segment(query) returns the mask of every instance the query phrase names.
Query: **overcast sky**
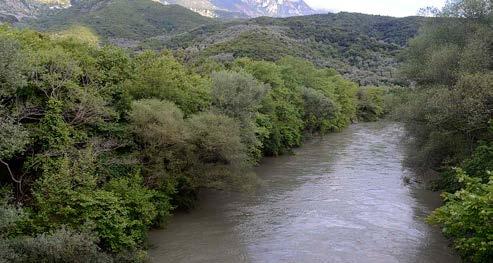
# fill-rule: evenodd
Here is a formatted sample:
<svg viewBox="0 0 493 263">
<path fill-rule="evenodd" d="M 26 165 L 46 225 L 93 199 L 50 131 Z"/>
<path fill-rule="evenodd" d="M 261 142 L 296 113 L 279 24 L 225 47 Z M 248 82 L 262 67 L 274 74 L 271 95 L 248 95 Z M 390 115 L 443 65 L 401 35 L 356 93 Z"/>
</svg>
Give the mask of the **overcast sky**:
<svg viewBox="0 0 493 263">
<path fill-rule="evenodd" d="M 384 15 L 400 17 L 416 15 L 419 9 L 427 6 L 442 7 L 446 0 L 305 0 L 305 2 L 315 9 L 323 9 L 335 12 L 341 11 L 365 13 L 370 14 Z"/>
</svg>

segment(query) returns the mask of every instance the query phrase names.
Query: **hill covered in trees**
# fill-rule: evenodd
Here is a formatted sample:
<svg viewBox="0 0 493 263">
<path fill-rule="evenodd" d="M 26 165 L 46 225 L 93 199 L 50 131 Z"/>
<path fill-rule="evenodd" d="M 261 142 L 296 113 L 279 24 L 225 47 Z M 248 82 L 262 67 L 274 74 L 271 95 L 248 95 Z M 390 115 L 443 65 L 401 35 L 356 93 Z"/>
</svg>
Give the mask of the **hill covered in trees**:
<svg viewBox="0 0 493 263">
<path fill-rule="evenodd" d="M 347 77 L 363 85 L 378 84 L 397 84 L 401 82 L 397 74 L 398 54 L 407 44 L 408 40 L 416 35 L 420 26 L 426 19 L 418 17 L 397 18 L 348 13 L 331 14 L 284 18 L 272 18 L 264 17 L 248 20 L 206 25 L 185 33 L 168 38 L 162 38 L 156 37 L 145 40 L 143 46 L 147 48 L 159 49 L 161 48 L 184 49 L 190 59 L 205 58 L 211 58 L 224 61 L 239 57 L 247 57 L 274 61 L 287 54 L 309 60 L 319 66 L 334 68 Z"/>
<path fill-rule="evenodd" d="M 23 21 L 38 30 L 53 31 L 60 31 L 75 26 L 84 26 L 90 28 L 100 36 L 101 40 L 125 46 L 135 46 L 139 41 L 150 37 L 159 36 L 170 36 L 188 31 L 205 24 L 212 23 L 212 19 L 205 17 L 178 5 L 165 5 L 149 0 L 86 0 L 74 2 L 71 7 L 63 9 L 55 10 L 45 13 L 37 18 L 34 18 Z"/>
<path fill-rule="evenodd" d="M 90 0 L 77 2 L 69 8 L 54 11 L 35 19 L 25 21 L 19 24 L 45 31 L 57 31 L 80 25 L 88 27 L 97 33 L 103 42 L 108 42 L 136 50 L 149 49 L 160 50 L 165 49 L 182 50 L 187 63 L 203 60 L 211 60 L 223 63 L 242 57 L 274 61 L 286 55 L 307 59 L 318 66 L 334 68 L 343 75 L 363 85 L 396 84 L 403 84 L 404 80 L 397 75 L 398 54 L 411 38 L 416 35 L 420 26 L 427 19 L 420 17 L 397 18 L 350 13 L 327 14 L 284 18 L 261 17 L 256 19 L 227 21 L 210 19 L 176 5 L 164 5 L 148 0 Z"/>
</svg>

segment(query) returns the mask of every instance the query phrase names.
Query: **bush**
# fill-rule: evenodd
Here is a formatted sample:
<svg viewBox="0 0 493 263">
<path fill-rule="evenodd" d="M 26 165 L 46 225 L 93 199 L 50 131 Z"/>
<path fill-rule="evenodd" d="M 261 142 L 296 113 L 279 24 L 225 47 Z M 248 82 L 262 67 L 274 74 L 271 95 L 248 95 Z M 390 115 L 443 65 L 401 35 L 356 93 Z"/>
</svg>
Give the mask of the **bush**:
<svg viewBox="0 0 493 263">
<path fill-rule="evenodd" d="M 445 235 L 454 239 L 454 246 L 468 262 L 488 262 L 493 256 L 493 226 L 492 222 L 493 214 L 493 177 L 490 176 L 488 183 L 481 183 L 481 178 L 470 178 L 463 170 L 459 169 L 456 172 L 456 176 L 460 182 L 464 184 L 464 188 L 452 194 L 447 193 L 443 194 L 446 204 L 434 211 L 428 219 L 430 223 L 441 225 Z"/>
<path fill-rule="evenodd" d="M 302 100 L 301 92 L 284 87 L 278 87 L 270 91 L 262 103 L 262 107 L 256 121 L 259 127 L 265 132 L 261 135 L 264 153 L 269 156 L 282 154 L 288 151 L 292 148 L 300 146 L 302 141 L 302 132 L 304 128 Z"/>
<path fill-rule="evenodd" d="M 213 81 L 212 104 L 215 110 L 239 121 L 240 125 L 242 142 L 248 148 L 250 161 L 255 164 L 260 158 L 262 154 L 262 144 L 257 135 L 258 126 L 256 126 L 255 119 L 263 99 L 270 87 L 258 81 L 250 74 L 243 72 L 235 72 L 222 71 L 214 72 L 211 77 Z"/>
<path fill-rule="evenodd" d="M 304 115 L 305 129 L 311 132 L 322 132 L 322 133 L 333 130 L 336 130 L 336 127 L 332 126 L 331 122 L 336 116 L 339 110 L 336 104 L 330 99 L 325 96 L 323 92 L 319 91 L 309 88 L 303 88 L 302 93 L 304 104 Z"/>
<path fill-rule="evenodd" d="M 189 134 L 187 141 L 192 147 L 192 151 L 199 162 L 193 167 L 194 173 L 199 176 L 193 179 L 198 181 L 204 186 L 223 188 L 227 186 L 226 182 L 231 182 L 231 179 L 241 174 L 244 168 L 249 167 L 247 150 L 241 139 L 241 133 L 239 125 L 235 120 L 224 115 L 209 113 L 201 113 L 191 117 L 187 122 Z"/>
<path fill-rule="evenodd" d="M 382 117 L 385 112 L 384 98 L 383 97 L 385 92 L 382 88 L 372 87 L 366 88 L 360 88 L 357 93 L 358 101 L 358 119 L 364 121 L 375 121 Z"/>
<path fill-rule="evenodd" d="M 207 108 L 210 104 L 210 84 L 208 80 L 189 72 L 168 53 L 157 54 L 154 52 L 149 51 L 141 54 L 136 58 L 136 72 L 133 80 L 126 83 L 131 95 L 136 99 L 149 99 L 153 98 L 157 99 L 170 101 L 174 103 L 187 115 L 201 111 Z"/>
<path fill-rule="evenodd" d="M 66 158 L 56 158 L 46 161 L 43 167 L 43 175 L 38 181 L 33 193 L 35 202 L 32 226 L 36 232 L 45 232 L 66 225 L 77 230 L 92 230 L 98 238 L 102 248 L 116 252 L 135 247 L 145 239 L 149 227 L 157 214 L 152 201 L 154 193 L 141 185 L 137 185 L 141 180 L 138 176 L 134 176 L 135 182 L 130 183 L 127 179 L 115 179 L 108 184 L 107 189 L 98 189 L 94 161 L 94 155 L 90 152 L 83 152 L 73 161 Z"/>
<path fill-rule="evenodd" d="M 4 241 L 9 250 L 5 252 L 9 254 L 2 254 L 0 247 L 0 258 L 6 259 L 10 262 L 17 262 L 36 263 L 40 262 L 53 263 L 62 263 L 69 262 L 73 263 L 94 262 L 113 262 L 110 256 L 102 252 L 100 248 L 96 245 L 97 239 L 88 234 L 78 233 L 74 231 L 62 228 L 50 233 L 44 233 L 33 238 L 20 238 Z"/>
</svg>

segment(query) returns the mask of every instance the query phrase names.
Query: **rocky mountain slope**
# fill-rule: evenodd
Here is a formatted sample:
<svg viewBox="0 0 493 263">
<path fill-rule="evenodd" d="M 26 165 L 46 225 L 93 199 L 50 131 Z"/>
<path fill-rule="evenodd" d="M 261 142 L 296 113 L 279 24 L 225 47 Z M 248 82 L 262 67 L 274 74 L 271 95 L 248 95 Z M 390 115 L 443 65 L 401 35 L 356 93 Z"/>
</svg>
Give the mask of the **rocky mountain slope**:
<svg viewBox="0 0 493 263">
<path fill-rule="evenodd" d="M 34 17 L 38 15 L 43 12 L 55 9 L 66 8 L 70 6 L 70 0 L 0 0 L 0 21 L 12 22 L 16 22 L 22 20 L 23 18 Z"/>
<path fill-rule="evenodd" d="M 311 8 L 302 0 L 154 0 L 164 4 L 176 4 L 184 6 L 205 16 L 214 17 L 222 17 L 225 13 L 236 14 L 237 17 L 256 17 L 260 16 L 281 17 L 308 15 L 316 12 Z"/>
<path fill-rule="evenodd" d="M 280 17 L 307 15 L 315 13 L 303 0 L 151 0 L 166 5 L 180 5 L 200 14 L 207 17 L 222 18 L 247 18 L 263 16 Z M 58 9 L 67 8 L 75 4 L 87 2 L 93 2 L 93 0 L 0 0 L 0 21 L 19 21 L 24 18 L 29 17 L 34 17 L 54 9 Z M 99 1 L 104 2 L 104 0 Z"/>
</svg>

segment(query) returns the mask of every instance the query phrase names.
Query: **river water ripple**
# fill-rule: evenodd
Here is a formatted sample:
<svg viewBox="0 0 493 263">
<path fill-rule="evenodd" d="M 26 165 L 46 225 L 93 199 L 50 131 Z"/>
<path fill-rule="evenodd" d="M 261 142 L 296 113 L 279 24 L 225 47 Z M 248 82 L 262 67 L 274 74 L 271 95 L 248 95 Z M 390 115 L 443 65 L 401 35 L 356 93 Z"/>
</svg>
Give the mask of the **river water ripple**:
<svg viewBox="0 0 493 263">
<path fill-rule="evenodd" d="M 303 147 L 295 151 L 296 155 L 265 159 L 256 171 L 263 183 L 255 193 L 244 194 L 215 192 L 204 193 L 197 208 L 190 212 L 175 215 L 165 230 L 150 231 L 151 255 L 152 262 L 328 262 L 332 263 L 343 262 L 406 262 L 447 263 L 460 262 L 439 230 L 426 224 L 423 218 L 441 203 L 438 194 L 406 185 L 402 177 L 413 175 L 402 166 L 403 152 L 401 141 L 404 131 L 399 124 L 382 122 L 353 125 L 344 131 L 307 141 Z"/>
</svg>

